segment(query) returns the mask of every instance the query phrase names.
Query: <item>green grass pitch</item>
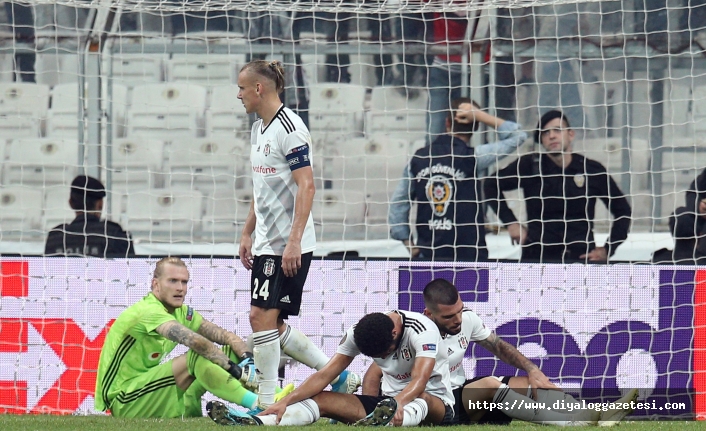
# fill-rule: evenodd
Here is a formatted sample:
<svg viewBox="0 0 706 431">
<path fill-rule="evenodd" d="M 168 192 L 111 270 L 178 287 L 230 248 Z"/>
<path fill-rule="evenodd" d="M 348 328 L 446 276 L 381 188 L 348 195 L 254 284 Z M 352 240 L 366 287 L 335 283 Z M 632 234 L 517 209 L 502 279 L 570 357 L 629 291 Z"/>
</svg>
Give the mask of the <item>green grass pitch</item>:
<svg viewBox="0 0 706 431">
<path fill-rule="evenodd" d="M 5 431 L 91 431 L 96 430 L 119 431 L 213 431 L 231 429 L 216 425 L 207 418 L 195 419 L 119 419 L 102 416 L 63 416 L 41 415 L 0 415 L 0 430 Z M 636 421 L 622 423 L 613 429 L 617 431 L 677 431 L 706 430 L 706 421 Z M 542 430 L 559 429 L 557 427 L 536 425 L 516 421 L 508 427 L 498 426 L 482 426 L 482 431 L 523 431 L 530 430 L 537 431 Z M 323 420 L 309 427 L 317 431 L 333 431 L 346 429 L 345 425 L 330 425 L 327 421 Z M 410 431 L 429 430 L 429 428 L 404 428 Z M 470 427 L 452 427 L 447 429 L 451 430 L 455 429 L 464 430 Z"/>
</svg>

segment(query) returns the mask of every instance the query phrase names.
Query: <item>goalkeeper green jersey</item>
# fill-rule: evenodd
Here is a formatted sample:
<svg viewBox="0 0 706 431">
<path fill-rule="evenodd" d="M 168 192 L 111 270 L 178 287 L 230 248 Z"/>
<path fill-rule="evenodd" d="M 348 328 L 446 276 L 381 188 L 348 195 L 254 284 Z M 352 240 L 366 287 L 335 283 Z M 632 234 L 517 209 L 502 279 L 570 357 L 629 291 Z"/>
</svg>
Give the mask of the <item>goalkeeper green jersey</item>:
<svg viewBox="0 0 706 431">
<path fill-rule="evenodd" d="M 204 318 L 190 306 L 183 305 L 170 314 L 165 307 L 151 292 L 140 301 L 123 311 L 113 324 L 108 333 L 100 355 L 95 395 L 95 408 L 100 411 L 108 410 L 112 401 L 120 391 L 124 383 L 158 365 L 162 359 L 176 347 L 177 343 L 158 334 L 155 329 L 164 323 L 174 320 L 194 331 L 198 330 Z"/>
</svg>

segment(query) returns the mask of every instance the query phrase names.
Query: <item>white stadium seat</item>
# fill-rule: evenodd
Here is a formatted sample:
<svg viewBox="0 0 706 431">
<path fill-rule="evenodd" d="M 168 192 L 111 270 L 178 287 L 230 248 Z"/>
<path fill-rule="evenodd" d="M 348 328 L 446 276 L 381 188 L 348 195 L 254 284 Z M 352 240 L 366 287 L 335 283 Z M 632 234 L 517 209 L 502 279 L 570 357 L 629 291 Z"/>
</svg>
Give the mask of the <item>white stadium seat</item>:
<svg viewBox="0 0 706 431">
<path fill-rule="evenodd" d="M 168 63 L 167 71 L 168 80 L 172 82 L 186 82 L 208 86 L 233 84 L 236 80 L 236 65 L 232 57 L 228 55 L 212 54 L 207 55 L 197 54 L 174 54 L 172 58 Z"/>
<path fill-rule="evenodd" d="M 116 53 L 112 59 L 112 81 L 129 87 L 163 81 L 163 64 L 167 59 L 167 54 L 128 54 Z"/>
<path fill-rule="evenodd" d="M 216 189 L 234 190 L 240 184 L 236 184 L 236 176 L 246 174 L 245 168 L 248 155 L 244 141 L 231 138 L 197 138 L 199 139 L 173 140 L 167 150 L 169 183 L 175 187 L 193 188 L 208 193 Z"/>
<path fill-rule="evenodd" d="M 364 220 L 365 216 L 365 194 L 359 191 L 347 190 L 318 190 L 315 196 L 312 208 L 312 215 L 319 238 L 332 240 L 339 239 L 352 239 L 356 237 L 361 237 L 365 230 Z"/>
<path fill-rule="evenodd" d="M 191 240 L 200 235 L 203 196 L 199 191 L 160 189 L 151 189 L 143 191 L 130 193 L 126 199 L 125 213 L 121 217 L 121 225 L 135 237 L 150 240 Z"/>
<path fill-rule="evenodd" d="M 135 190 L 152 188 L 157 185 L 159 176 L 162 172 L 164 141 L 137 137 L 135 138 L 124 138 L 116 139 L 112 144 L 112 179 L 114 187 L 123 192 L 127 192 L 129 188 Z"/>
<path fill-rule="evenodd" d="M 211 239 L 215 242 L 229 242 L 228 238 L 232 239 L 235 244 L 243 225 L 248 215 L 253 196 L 252 191 L 245 189 L 239 190 L 221 190 L 214 192 L 211 196 L 207 196 L 205 200 L 205 215 L 203 219 L 203 239 Z"/>
<path fill-rule="evenodd" d="M 212 137 L 221 136 L 226 136 L 230 137 L 239 136 L 248 136 L 251 130 L 250 119 L 241 100 L 237 97 L 239 89 L 236 85 L 225 85 L 212 88 L 209 107 L 206 111 L 206 117 L 205 119 L 207 135 Z"/>
<path fill-rule="evenodd" d="M 132 91 L 132 101 L 128 116 L 128 137 L 137 136 L 148 136 L 163 139 L 194 137 L 201 135 L 201 128 L 205 109 L 207 92 L 205 87 L 193 84 L 183 83 L 160 83 L 156 84 L 148 84 L 134 87 Z"/>
<path fill-rule="evenodd" d="M 54 53 L 50 50 L 47 52 L 38 52 L 36 56 L 35 67 L 35 78 L 37 83 L 47 85 L 51 87 L 58 85 L 77 82 L 79 74 L 79 56 L 65 52 L 59 53 Z"/>
<path fill-rule="evenodd" d="M 79 164 L 79 153 L 78 142 L 74 140 L 43 138 L 36 139 L 18 139 L 11 142 L 10 147 L 9 157 L 4 166 L 4 181 L 8 184 L 30 184 L 34 185 L 67 184 L 72 181 L 77 172 Z"/>
<path fill-rule="evenodd" d="M 42 206 L 43 202 L 41 189 L 35 187 L 17 186 L 0 187 L 0 229 L 3 236 L 35 236 L 40 234 L 38 228 L 42 213 Z"/>
<path fill-rule="evenodd" d="M 372 90 L 370 110 L 366 115 L 366 135 L 371 136 L 377 134 L 387 134 L 413 141 L 426 138 L 427 132 L 426 126 L 428 111 L 428 90 L 421 88 L 389 87 L 376 87 Z"/>
<path fill-rule="evenodd" d="M 45 85 L 28 83 L 1 83 L 0 88 L 0 135 L 3 139 L 26 138 L 37 138 L 41 136 L 43 122 L 46 117 L 49 104 L 49 87 Z"/>
<path fill-rule="evenodd" d="M 309 106 L 309 123 L 312 134 L 319 134 L 355 135 L 362 133 L 363 109 L 366 92 L 365 87 L 351 84 L 316 84 L 309 88 L 310 97 Z"/>
</svg>

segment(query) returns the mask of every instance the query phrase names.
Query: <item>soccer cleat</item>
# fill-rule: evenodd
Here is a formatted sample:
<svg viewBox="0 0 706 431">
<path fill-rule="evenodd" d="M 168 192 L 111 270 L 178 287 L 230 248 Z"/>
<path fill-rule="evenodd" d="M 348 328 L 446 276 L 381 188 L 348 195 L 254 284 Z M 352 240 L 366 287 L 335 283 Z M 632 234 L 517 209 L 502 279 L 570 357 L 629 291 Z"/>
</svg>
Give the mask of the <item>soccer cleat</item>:
<svg viewBox="0 0 706 431">
<path fill-rule="evenodd" d="M 231 408 L 218 401 L 211 401 L 207 403 L 206 407 L 208 415 L 216 424 L 227 426 L 256 426 L 263 425 L 262 421 L 258 418 Z"/>
<path fill-rule="evenodd" d="M 604 427 L 611 427 L 617 425 L 620 421 L 633 412 L 633 408 L 632 406 L 638 399 L 638 389 L 631 389 L 627 394 L 614 402 L 617 403 L 622 403 L 624 408 L 618 408 L 602 412 L 598 425 Z"/>
<path fill-rule="evenodd" d="M 337 381 L 331 384 L 331 391 L 334 392 L 351 394 L 355 393 L 362 383 L 361 378 L 358 374 L 344 370 L 339 376 Z"/>
<path fill-rule="evenodd" d="M 397 401 L 393 398 L 387 398 L 380 401 L 372 412 L 364 418 L 357 421 L 352 426 L 386 426 L 393 418 L 397 410 Z"/>
</svg>

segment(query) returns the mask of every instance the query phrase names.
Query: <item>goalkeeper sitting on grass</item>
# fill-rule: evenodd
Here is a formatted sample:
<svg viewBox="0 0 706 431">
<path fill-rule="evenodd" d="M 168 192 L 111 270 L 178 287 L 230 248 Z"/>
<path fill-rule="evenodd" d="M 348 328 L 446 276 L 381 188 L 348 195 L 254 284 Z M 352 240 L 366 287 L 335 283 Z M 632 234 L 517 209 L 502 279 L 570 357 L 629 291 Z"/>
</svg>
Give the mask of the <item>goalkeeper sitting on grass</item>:
<svg viewBox="0 0 706 431">
<path fill-rule="evenodd" d="M 189 273 L 184 262 L 176 257 L 166 257 L 157 262 L 150 293 L 139 302 L 126 309 L 110 328 L 100 356 L 95 395 L 95 408 L 101 411 L 109 410 L 115 417 L 152 418 L 173 418 L 185 416 L 202 416 L 201 397 L 207 391 L 225 400 L 250 408 L 257 406 L 258 396 L 245 387 L 257 387 L 252 354 L 238 336 L 206 320 L 192 308 L 183 304 L 188 289 Z M 163 363 L 159 362 L 178 345 L 183 344 L 190 349 L 187 353 Z M 285 395 L 294 389 L 291 385 L 279 395 Z M 214 343 L 224 347 L 220 350 Z"/>
</svg>

